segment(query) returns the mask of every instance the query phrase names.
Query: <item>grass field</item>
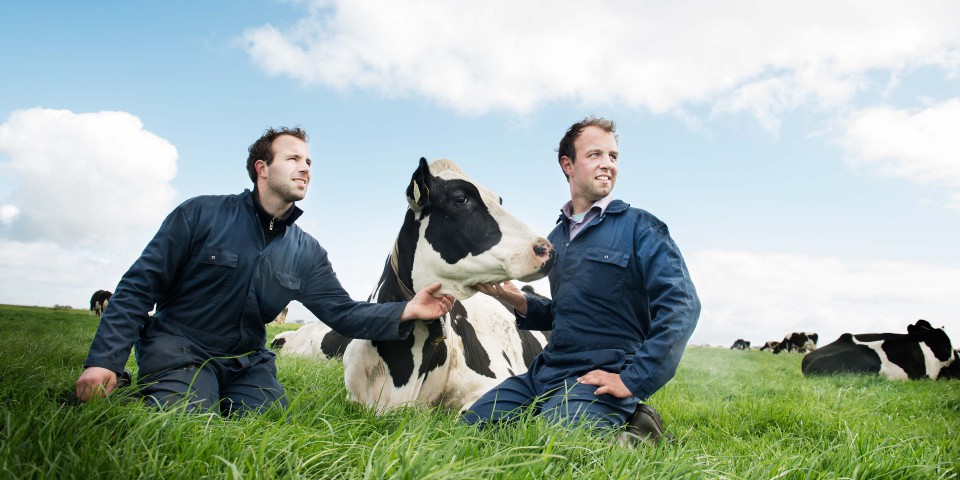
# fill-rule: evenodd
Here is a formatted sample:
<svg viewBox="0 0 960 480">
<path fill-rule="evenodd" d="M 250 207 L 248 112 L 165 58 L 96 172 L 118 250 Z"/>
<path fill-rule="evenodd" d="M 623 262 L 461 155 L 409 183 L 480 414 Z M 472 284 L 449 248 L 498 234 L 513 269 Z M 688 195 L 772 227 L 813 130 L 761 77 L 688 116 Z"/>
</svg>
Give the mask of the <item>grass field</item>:
<svg viewBox="0 0 960 480">
<path fill-rule="evenodd" d="M 960 479 L 960 381 L 889 382 L 875 377 L 842 376 L 805 379 L 800 373 L 801 355 L 695 347 L 688 349 L 675 379 L 648 401 L 660 411 L 668 430 L 678 438 L 673 444 L 632 448 L 614 445 L 607 435 L 558 428 L 530 420 L 509 428 L 482 430 L 459 424 L 455 413 L 433 409 L 411 408 L 378 418 L 345 398 L 341 364 L 280 357 L 278 373 L 292 400 L 289 410 L 236 420 L 149 410 L 130 400 L 129 391 L 80 407 L 65 402 L 79 372 L 98 322 L 85 311 L 0 305 L 0 478 L 225 478 L 586 479 L 669 478 L 803 479 L 812 478 L 908 479 Z"/>
</svg>

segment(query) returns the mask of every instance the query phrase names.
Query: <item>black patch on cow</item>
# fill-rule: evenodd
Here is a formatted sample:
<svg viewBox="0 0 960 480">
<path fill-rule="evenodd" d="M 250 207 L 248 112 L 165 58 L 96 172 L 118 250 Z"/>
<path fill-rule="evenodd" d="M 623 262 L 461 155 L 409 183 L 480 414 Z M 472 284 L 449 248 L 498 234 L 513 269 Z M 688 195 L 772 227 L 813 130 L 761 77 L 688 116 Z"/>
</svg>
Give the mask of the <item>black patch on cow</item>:
<svg viewBox="0 0 960 480">
<path fill-rule="evenodd" d="M 512 362 L 511 360 L 507 354 L 507 352 L 502 350 L 501 354 L 505 361 L 508 366 L 508 371 L 510 371 L 512 376 Z"/>
<path fill-rule="evenodd" d="M 837 374 L 836 373 L 878 374 L 881 366 L 880 356 L 872 348 L 854 343 L 852 334 L 847 333 L 842 335 L 834 342 L 807 354 L 802 360 L 801 367 L 803 375 Z"/>
<path fill-rule="evenodd" d="M 378 353 L 385 363 L 392 378 L 394 386 L 399 388 L 405 385 L 411 380 L 414 369 L 413 347 L 416 336 L 412 333 L 404 339 L 393 341 L 372 341 L 372 345 L 376 348 Z"/>
<path fill-rule="evenodd" d="M 282 338 L 277 338 L 272 341 L 270 347 L 273 350 L 280 350 L 286 342 L 286 338 L 280 337 Z"/>
<path fill-rule="evenodd" d="M 344 336 L 335 331 L 332 330 L 325 334 L 321 341 L 321 350 L 327 358 L 342 358 L 346 349 L 348 344 L 352 341 L 352 339 Z"/>
<path fill-rule="evenodd" d="M 522 357 L 525 365 L 529 367 L 537 355 L 542 352 L 542 347 L 541 345 L 530 331 L 524 330 L 518 328 L 517 331 L 521 341 L 522 351 Z"/>
<path fill-rule="evenodd" d="M 907 326 L 908 334 L 916 336 L 924 342 L 939 361 L 946 362 L 954 355 L 953 347 L 949 338 L 943 330 L 935 328 L 926 320 L 920 319 L 916 324 Z"/>
<path fill-rule="evenodd" d="M 450 313 L 452 321 L 452 328 L 462 339 L 464 353 L 466 365 L 472 370 L 481 375 L 493 378 L 497 378 L 490 368 L 491 361 L 487 351 L 483 348 L 474 328 L 469 322 L 467 318 L 467 312 L 460 302 L 455 302 Z"/>
<path fill-rule="evenodd" d="M 422 362 L 419 371 L 419 376 L 426 377 L 429 373 L 445 363 L 447 359 L 447 349 L 442 320 L 425 321 L 428 331 L 428 336 L 422 348 Z"/>
<path fill-rule="evenodd" d="M 371 296 L 367 301 L 381 303 L 409 300 L 400 286 L 401 281 L 408 290 L 412 290 L 412 272 L 414 256 L 417 242 L 420 222 L 416 220 L 413 210 L 407 210 L 404 220 L 397 238 L 397 250 L 398 255 L 397 273 L 394 272 L 392 262 L 393 252 L 387 258 L 380 279 L 380 287 L 375 298 Z"/>
<path fill-rule="evenodd" d="M 476 186 L 464 180 L 444 180 L 438 177 L 429 177 L 429 200 L 421 214 L 421 218 L 429 216 L 443 220 L 429 223 L 425 231 L 425 238 L 442 259 L 451 265 L 472 254 L 476 256 L 490 249 L 501 241 L 502 233 L 497 222 L 491 215 Z"/>
<path fill-rule="evenodd" d="M 918 379 L 926 377 L 926 369 L 924 355 L 918 343 L 914 341 L 893 341 L 889 340 L 881 343 L 881 347 L 888 359 L 890 361 L 903 369 L 907 374 L 909 379 Z"/>
<path fill-rule="evenodd" d="M 947 367 L 942 367 L 938 375 L 938 379 L 960 379 L 960 350 L 955 350 L 953 356 L 953 361 Z"/>
</svg>

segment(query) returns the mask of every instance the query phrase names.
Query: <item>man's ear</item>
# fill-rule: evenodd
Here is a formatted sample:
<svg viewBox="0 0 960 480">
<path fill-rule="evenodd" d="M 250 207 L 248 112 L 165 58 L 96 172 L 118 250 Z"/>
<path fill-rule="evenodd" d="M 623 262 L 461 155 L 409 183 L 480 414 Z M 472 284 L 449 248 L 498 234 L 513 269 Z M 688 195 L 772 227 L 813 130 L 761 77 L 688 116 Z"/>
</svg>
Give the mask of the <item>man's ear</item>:
<svg viewBox="0 0 960 480">
<path fill-rule="evenodd" d="M 562 170 L 567 177 L 571 176 L 573 172 L 573 167 L 574 161 L 570 157 L 566 156 L 562 156 L 559 161 Z"/>
<path fill-rule="evenodd" d="M 254 166 L 257 173 L 258 177 L 266 177 L 266 172 L 269 166 L 267 165 L 266 161 L 261 159 L 262 160 L 256 160 Z"/>
</svg>

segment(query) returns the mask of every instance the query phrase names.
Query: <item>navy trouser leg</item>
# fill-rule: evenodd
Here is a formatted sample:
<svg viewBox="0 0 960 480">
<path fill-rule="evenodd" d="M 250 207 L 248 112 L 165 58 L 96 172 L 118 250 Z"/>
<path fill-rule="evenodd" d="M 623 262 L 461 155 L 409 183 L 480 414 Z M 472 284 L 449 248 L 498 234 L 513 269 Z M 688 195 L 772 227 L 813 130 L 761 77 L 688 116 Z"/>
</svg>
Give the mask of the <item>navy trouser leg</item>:
<svg viewBox="0 0 960 480">
<path fill-rule="evenodd" d="M 571 426 L 585 425 L 600 428 L 616 428 L 622 426 L 634 411 L 638 401 L 636 397 L 618 398 L 608 394 L 598 396 L 593 393 L 598 387 L 577 382 L 575 376 L 565 380 L 565 385 L 546 400 L 541 407 L 543 417 L 562 425 Z"/>
<path fill-rule="evenodd" d="M 219 399 L 219 382 L 213 366 L 208 363 L 201 368 L 195 365 L 189 365 L 159 373 L 141 377 L 139 381 L 142 385 L 140 392 L 144 397 L 147 404 L 163 409 L 184 405 L 185 411 L 203 413 L 210 411 L 219 413 L 218 403 Z"/>
<path fill-rule="evenodd" d="M 520 375 L 508 378 L 499 385 L 482 396 L 473 404 L 469 410 L 462 415 L 461 420 L 468 424 L 488 424 L 514 420 L 537 399 L 538 392 L 528 375 Z"/>
<path fill-rule="evenodd" d="M 233 361 L 243 364 L 240 371 L 229 375 L 220 390 L 221 402 L 221 411 L 224 416 L 234 415 L 241 416 L 249 412 L 258 412 L 266 409 L 274 405 L 286 409 L 288 403 L 284 390 L 277 379 L 275 357 L 271 357 L 257 364 L 248 365 L 247 356 Z"/>
</svg>

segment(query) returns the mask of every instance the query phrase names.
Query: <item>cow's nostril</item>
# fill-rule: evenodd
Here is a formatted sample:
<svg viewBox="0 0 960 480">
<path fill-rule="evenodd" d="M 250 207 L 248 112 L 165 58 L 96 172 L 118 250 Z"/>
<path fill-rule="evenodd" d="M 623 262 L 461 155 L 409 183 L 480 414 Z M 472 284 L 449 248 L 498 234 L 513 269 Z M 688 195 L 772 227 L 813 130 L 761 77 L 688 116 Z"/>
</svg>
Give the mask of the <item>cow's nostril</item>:
<svg viewBox="0 0 960 480">
<path fill-rule="evenodd" d="M 534 252 L 537 256 L 542 256 L 546 253 L 546 249 L 543 245 L 539 244 L 535 244 L 533 248 Z"/>
</svg>

